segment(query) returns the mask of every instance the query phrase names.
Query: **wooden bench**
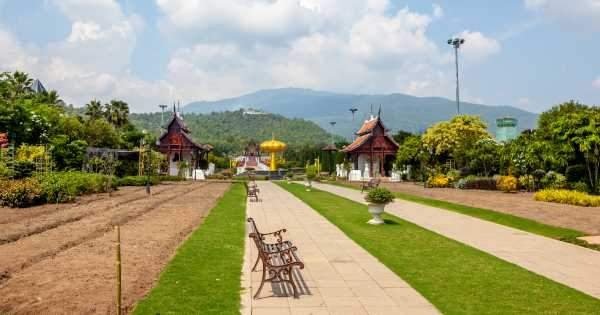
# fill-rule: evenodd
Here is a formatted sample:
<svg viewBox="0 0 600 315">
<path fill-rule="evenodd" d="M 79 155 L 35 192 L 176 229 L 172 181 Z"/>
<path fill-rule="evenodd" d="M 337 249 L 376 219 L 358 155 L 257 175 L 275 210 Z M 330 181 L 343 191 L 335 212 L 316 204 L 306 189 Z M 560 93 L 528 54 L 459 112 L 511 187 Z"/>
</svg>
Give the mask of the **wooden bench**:
<svg viewBox="0 0 600 315">
<path fill-rule="evenodd" d="M 381 181 L 379 178 L 373 178 L 368 181 L 362 183 L 361 192 L 363 192 L 366 190 L 372 189 L 378 187 Z"/>
<path fill-rule="evenodd" d="M 257 260 L 252 270 L 254 272 L 259 260 L 262 261 L 262 272 L 261 283 L 254 296 L 256 300 L 266 282 L 277 283 L 289 283 L 292 288 L 294 297 L 298 298 L 298 291 L 292 275 L 294 266 L 303 270 L 304 264 L 299 258 L 296 253 L 297 249 L 291 242 L 282 240 L 282 233 L 286 233 L 286 229 L 282 229 L 269 233 L 260 233 L 255 222 L 251 217 L 246 220 L 250 222 L 251 230 L 249 237 L 253 239 L 257 249 Z M 265 236 L 271 236 L 276 239 L 276 243 L 269 243 L 265 242 Z"/>
<path fill-rule="evenodd" d="M 254 182 L 244 182 L 244 183 L 246 190 L 248 199 L 249 198 L 254 198 L 257 203 L 259 200 L 259 199 L 258 195 L 260 191 L 256 183 Z"/>
</svg>

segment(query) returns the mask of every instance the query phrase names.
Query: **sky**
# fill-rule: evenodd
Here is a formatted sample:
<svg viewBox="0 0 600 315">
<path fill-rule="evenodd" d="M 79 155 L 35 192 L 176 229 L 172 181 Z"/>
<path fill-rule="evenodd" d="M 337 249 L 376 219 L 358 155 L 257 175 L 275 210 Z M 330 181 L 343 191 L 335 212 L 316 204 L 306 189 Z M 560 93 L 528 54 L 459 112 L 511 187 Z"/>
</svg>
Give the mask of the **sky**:
<svg viewBox="0 0 600 315">
<path fill-rule="evenodd" d="M 538 113 L 564 101 L 575 100 L 592 105 L 600 103 L 600 0 L 517 0 L 495 1 L 457 0 L 73 0 L 0 0 L 0 71 L 24 71 L 41 80 L 47 89 L 57 90 L 66 102 L 80 107 L 93 99 L 105 101 L 121 99 L 129 103 L 133 112 L 159 111 L 158 105 L 180 100 L 182 104 L 200 100 L 215 100 L 271 88 L 296 87 L 345 93 L 403 93 L 419 96 L 439 96 L 454 99 L 455 87 L 454 50 L 446 43 L 449 38 L 459 36 L 465 39 L 459 55 L 462 100 L 491 105 L 510 105 Z"/>
</svg>

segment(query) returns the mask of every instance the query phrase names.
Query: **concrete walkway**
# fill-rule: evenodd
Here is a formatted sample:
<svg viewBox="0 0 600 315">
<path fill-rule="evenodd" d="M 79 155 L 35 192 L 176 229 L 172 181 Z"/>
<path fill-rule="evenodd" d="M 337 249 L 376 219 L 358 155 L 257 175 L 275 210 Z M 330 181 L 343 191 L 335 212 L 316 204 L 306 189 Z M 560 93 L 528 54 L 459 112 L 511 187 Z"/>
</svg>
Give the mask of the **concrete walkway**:
<svg viewBox="0 0 600 315">
<path fill-rule="evenodd" d="M 497 224 L 450 211 L 397 199 L 385 208 L 387 212 L 432 231 L 473 247 L 520 266 L 533 272 L 583 292 L 600 299 L 600 252 Z M 314 184 L 316 188 L 342 196 L 357 202 L 365 203 L 363 194 L 356 190 L 332 185 Z"/>
<path fill-rule="evenodd" d="M 242 298 L 242 314 L 276 314 L 280 315 L 295 314 L 440 314 L 431 304 L 405 282 L 376 259 L 350 239 L 336 227 L 315 211 L 291 194 L 270 182 L 259 182 L 261 202 L 247 202 L 247 216 L 255 218 L 260 231 L 268 232 L 282 228 L 288 228 L 284 238 L 291 240 L 298 249 L 298 253 L 306 267 L 293 276 L 301 286 L 299 298 L 286 297 L 282 292 L 290 289 L 267 283 L 258 299 L 251 298 L 260 283 L 261 272 L 251 272 L 250 270 L 256 258 L 256 247 L 247 240 L 242 284 L 245 289 Z"/>
</svg>

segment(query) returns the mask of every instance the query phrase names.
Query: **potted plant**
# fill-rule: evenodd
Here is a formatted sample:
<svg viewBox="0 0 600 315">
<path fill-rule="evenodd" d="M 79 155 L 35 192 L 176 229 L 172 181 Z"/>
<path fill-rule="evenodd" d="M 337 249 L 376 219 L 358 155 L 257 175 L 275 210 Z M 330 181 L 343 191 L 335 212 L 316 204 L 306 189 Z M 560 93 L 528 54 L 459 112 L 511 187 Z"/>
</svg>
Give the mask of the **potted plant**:
<svg viewBox="0 0 600 315">
<path fill-rule="evenodd" d="M 316 179 L 317 175 L 317 167 L 312 165 L 307 167 L 306 166 L 306 171 L 307 187 L 306 191 L 311 191 L 312 183 L 312 181 Z"/>
<path fill-rule="evenodd" d="M 365 198 L 368 204 L 368 211 L 374 217 L 367 222 L 370 224 L 377 225 L 384 224 L 384 221 L 381 217 L 381 215 L 384 211 L 385 206 L 390 203 L 394 201 L 394 196 L 388 189 L 384 188 L 376 188 L 369 191 Z"/>
</svg>

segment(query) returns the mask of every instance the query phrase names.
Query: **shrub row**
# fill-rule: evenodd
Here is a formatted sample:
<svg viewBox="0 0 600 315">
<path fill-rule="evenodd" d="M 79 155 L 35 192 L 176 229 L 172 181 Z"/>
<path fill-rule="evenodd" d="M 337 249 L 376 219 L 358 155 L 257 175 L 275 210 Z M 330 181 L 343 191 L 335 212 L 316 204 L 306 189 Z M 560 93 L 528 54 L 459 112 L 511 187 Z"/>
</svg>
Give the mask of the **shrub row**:
<svg viewBox="0 0 600 315">
<path fill-rule="evenodd" d="M 460 189 L 470 189 L 491 190 L 497 190 L 496 183 L 496 179 L 488 177 L 481 177 L 469 176 L 461 179 L 457 182 L 456 187 Z"/>
<path fill-rule="evenodd" d="M 148 179 L 146 176 L 128 176 L 117 179 L 117 186 L 145 186 Z M 151 185 L 155 185 L 159 184 L 161 180 L 160 179 L 159 177 L 151 176 L 150 179 L 150 183 Z"/>
<path fill-rule="evenodd" d="M 600 196 L 593 196 L 586 193 L 581 192 L 562 189 L 546 189 L 538 192 L 534 195 L 535 200 L 540 201 L 551 202 L 574 205 L 588 207 L 600 207 Z"/>
<path fill-rule="evenodd" d="M 53 173 L 24 179 L 12 180 L 5 180 L 0 183 L 0 204 L 11 207 L 25 207 L 44 202 L 65 202 L 74 200 L 78 196 L 91 193 L 106 192 L 109 187 L 109 176 L 91 173 L 75 172 L 65 172 L 63 173 Z"/>
</svg>

